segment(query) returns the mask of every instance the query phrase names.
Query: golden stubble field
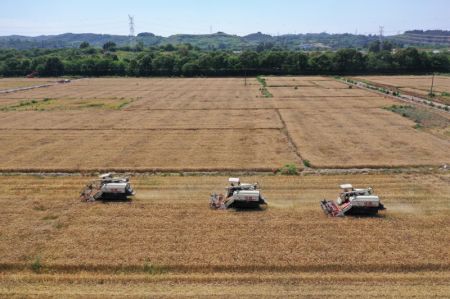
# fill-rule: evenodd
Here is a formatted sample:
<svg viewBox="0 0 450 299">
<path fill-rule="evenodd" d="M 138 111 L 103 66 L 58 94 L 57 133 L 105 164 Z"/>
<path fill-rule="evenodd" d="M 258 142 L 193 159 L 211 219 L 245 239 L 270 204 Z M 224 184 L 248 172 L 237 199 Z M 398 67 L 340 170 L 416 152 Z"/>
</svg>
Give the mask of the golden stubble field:
<svg viewBox="0 0 450 299">
<path fill-rule="evenodd" d="M 444 135 L 436 136 L 415 128 L 415 123 L 383 108 L 399 103 L 392 99 L 374 95 L 367 91 L 358 89 L 349 89 L 347 85 L 331 79 L 314 79 L 314 77 L 293 77 L 291 80 L 267 77 L 268 90 L 274 94 L 277 107 L 291 138 L 302 158 L 311 162 L 313 166 L 321 168 L 382 167 L 399 167 L 425 165 L 436 165 L 450 163 L 450 139 Z"/>
<path fill-rule="evenodd" d="M 357 175 L 314 175 L 289 177 L 264 175 L 241 178 L 247 181 L 260 183 L 269 202 L 268 210 L 252 212 L 213 211 L 208 208 L 209 192 L 222 192 L 227 180 L 225 176 L 208 176 L 198 172 L 209 171 L 229 172 L 272 171 L 288 163 L 303 167 L 303 159 L 320 168 L 387 167 L 438 165 L 449 162 L 449 138 L 415 129 L 415 123 L 382 108 L 398 103 L 391 99 L 347 86 L 328 77 L 266 77 L 267 89 L 274 97 L 264 97 L 257 79 L 228 78 L 166 79 L 131 79 L 115 78 L 75 80 L 67 84 L 0 95 L 0 202 L 2 209 L 0 220 L 0 297 L 114 297 L 200 297 L 204 296 L 237 297 L 369 297 L 446 297 L 450 292 L 450 204 L 450 178 L 448 172 L 408 172 L 398 170 L 383 174 Z M 332 219 L 325 217 L 319 207 L 320 199 L 337 197 L 338 184 L 347 182 L 362 187 L 372 186 L 388 208 L 380 217 Z M 78 201 L 78 192 L 90 178 L 76 173 L 113 170 L 133 173 L 161 171 L 167 175 L 135 175 L 132 180 L 138 194 L 132 202 L 86 204 Z M 74 176 L 28 175 L 5 174 L 15 172 L 63 172 Z M 197 172 L 195 176 L 173 175 L 182 171 Z"/>
<path fill-rule="evenodd" d="M 221 190 L 226 184 L 227 176 L 140 176 L 131 178 L 138 195 L 132 202 L 112 203 L 81 203 L 77 198 L 79 189 L 90 178 L 86 177 L 0 176 L 2 215 L 0 222 L 0 295 L 78 296 L 101 295 L 167 296 L 182 295 L 188 296 L 217 295 L 236 297 L 243 296 L 390 296 L 447 296 L 450 291 L 450 253 L 447 248 L 450 241 L 450 177 L 448 173 L 404 174 L 302 176 L 298 177 L 268 176 L 242 177 L 243 181 L 259 182 L 269 202 L 268 209 L 254 212 L 214 211 L 208 208 L 209 192 Z M 339 183 L 350 182 L 359 187 L 372 186 L 388 208 L 380 217 L 332 219 L 325 216 L 319 208 L 319 199 L 336 197 Z M 348 289 L 342 290 L 343 278 Z"/>
<path fill-rule="evenodd" d="M 0 171 L 62 171 L 73 172 L 114 169 L 124 171 L 153 171 L 258 170 L 273 171 L 288 163 L 303 168 L 302 158 L 314 166 L 323 168 L 435 166 L 450 162 L 449 153 L 450 140 L 443 134 L 433 136 L 425 131 L 414 128 L 415 124 L 383 108 L 397 103 L 393 100 L 359 89 L 349 89 L 347 85 L 326 77 L 266 77 L 267 89 L 274 96 L 266 98 L 260 90 L 261 86 L 255 79 L 247 79 L 247 86 L 242 78 L 145 79 L 139 78 L 111 78 L 74 80 L 68 84 L 58 84 L 48 87 L 0 95 L 1 138 Z"/>
</svg>

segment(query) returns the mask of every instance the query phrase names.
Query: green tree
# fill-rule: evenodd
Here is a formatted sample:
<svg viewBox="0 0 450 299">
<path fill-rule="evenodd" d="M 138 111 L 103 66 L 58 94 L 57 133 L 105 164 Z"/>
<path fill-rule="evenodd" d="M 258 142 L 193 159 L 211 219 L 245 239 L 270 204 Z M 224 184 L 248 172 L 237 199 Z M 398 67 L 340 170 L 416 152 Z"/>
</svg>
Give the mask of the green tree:
<svg viewBox="0 0 450 299">
<path fill-rule="evenodd" d="M 199 66 L 197 62 L 188 62 L 183 65 L 181 70 L 183 75 L 188 76 L 193 76 L 199 74 Z"/>
<path fill-rule="evenodd" d="M 257 52 L 251 51 L 244 51 L 239 57 L 240 65 L 243 69 L 250 70 L 254 70 L 258 69 L 259 65 L 259 57 Z"/>
<path fill-rule="evenodd" d="M 333 70 L 338 73 L 358 73 L 364 71 L 366 67 L 365 58 L 362 54 L 356 50 L 352 49 L 341 49 L 336 52 L 333 58 Z"/>
<path fill-rule="evenodd" d="M 152 71 L 152 64 L 153 60 L 152 55 L 148 54 L 146 54 L 146 55 L 140 58 L 138 62 L 138 74 L 141 76 L 147 76 L 151 75 Z"/>
<path fill-rule="evenodd" d="M 104 51 L 108 51 L 112 52 L 116 51 L 117 47 L 117 46 L 114 42 L 108 41 L 110 42 L 106 42 L 103 46 L 104 47 L 102 47 Z"/>
<path fill-rule="evenodd" d="M 90 47 L 90 44 L 87 42 L 82 42 L 79 47 L 81 49 L 85 49 Z"/>
<path fill-rule="evenodd" d="M 331 72 L 332 70 L 332 58 L 334 54 L 330 53 L 315 53 L 310 59 L 310 65 L 313 72 L 313 73 L 318 74 L 327 74 Z"/>
<path fill-rule="evenodd" d="M 40 74 L 44 76 L 60 76 L 64 74 L 64 66 L 60 59 L 57 57 L 48 57 L 46 61 L 42 70 Z"/>
</svg>

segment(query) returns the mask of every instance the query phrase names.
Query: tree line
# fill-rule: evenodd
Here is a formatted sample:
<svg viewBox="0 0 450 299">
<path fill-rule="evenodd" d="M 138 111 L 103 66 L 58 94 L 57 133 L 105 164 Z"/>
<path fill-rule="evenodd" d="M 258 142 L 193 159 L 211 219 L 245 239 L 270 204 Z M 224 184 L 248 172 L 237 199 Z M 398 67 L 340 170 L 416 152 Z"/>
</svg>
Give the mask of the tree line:
<svg viewBox="0 0 450 299">
<path fill-rule="evenodd" d="M 88 43 L 83 43 L 77 49 L 66 49 L 0 50 L 0 75 L 5 77 L 34 75 L 43 76 L 154 76 L 235 76 L 258 75 L 337 75 L 360 74 L 398 74 L 444 72 L 450 72 L 450 56 L 448 52 L 436 53 L 421 51 L 415 48 L 392 49 L 392 45 L 375 43 L 369 47 L 369 52 L 362 52 L 355 49 L 343 49 L 336 51 L 314 52 L 291 51 L 274 47 L 267 48 L 261 47 L 256 51 L 204 51 L 189 44 L 174 46 L 170 44 L 162 46 L 146 48 L 141 44 L 130 47 L 119 48 L 112 42 L 107 42 L 100 48 L 91 47 Z"/>
</svg>

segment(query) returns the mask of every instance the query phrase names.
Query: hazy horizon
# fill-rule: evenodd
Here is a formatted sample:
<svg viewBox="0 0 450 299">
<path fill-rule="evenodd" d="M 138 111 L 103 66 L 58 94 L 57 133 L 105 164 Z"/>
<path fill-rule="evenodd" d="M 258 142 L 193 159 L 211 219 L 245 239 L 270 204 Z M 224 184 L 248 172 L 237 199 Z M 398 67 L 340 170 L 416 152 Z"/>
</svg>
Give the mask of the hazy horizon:
<svg viewBox="0 0 450 299">
<path fill-rule="evenodd" d="M 3 0 L 0 4 L 0 36 L 21 35 L 27 36 L 54 35 L 66 33 L 90 33 L 120 35 L 129 35 L 128 14 L 135 16 L 135 33 L 148 32 L 163 36 L 178 34 L 205 34 L 220 32 L 241 36 L 258 32 L 274 35 L 328 32 L 326 33 L 378 34 L 379 26 L 385 26 L 384 35 L 394 35 L 404 31 L 417 29 L 426 30 L 438 29 L 449 30 L 450 26 L 447 15 L 448 2 L 443 0 L 417 1 L 394 1 L 381 0 L 376 3 L 361 3 L 361 1 L 349 0 L 344 3 L 326 0 L 312 2 L 286 0 L 274 1 L 258 0 L 249 0 L 242 3 L 236 0 L 220 1 L 193 0 L 189 1 L 176 0 L 168 1 L 147 1 L 139 0 L 126 3 L 122 1 L 93 1 L 79 0 L 75 2 L 62 2 L 54 0 L 31 1 L 23 0 Z"/>
</svg>

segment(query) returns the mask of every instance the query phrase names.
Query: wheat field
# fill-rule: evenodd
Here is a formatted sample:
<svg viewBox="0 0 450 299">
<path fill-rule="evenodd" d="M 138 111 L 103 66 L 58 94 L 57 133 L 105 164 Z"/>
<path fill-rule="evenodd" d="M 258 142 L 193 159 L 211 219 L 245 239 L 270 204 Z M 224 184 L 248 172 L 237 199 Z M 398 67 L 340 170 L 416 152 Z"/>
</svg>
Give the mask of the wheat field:
<svg viewBox="0 0 450 299">
<path fill-rule="evenodd" d="M 242 177 L 243 181 L 260 183 L 269 202 L 267 210 L 253 212 L 213 211 L 208 208 L 209 192 L 223 190 L 227 176 L 139 176 L 131 178 L 138 195 L 130 202 L 86 204 L 78 201 L 78 190 L 90 177 L 2 176 L 0 202 L 2 206 L 0 254 L 0 291 L 1 295 L 82 296 L 100 293 L 104 295 L 167 296 L 183 294 L 187 296 L 216 295 L 236 297 L 249 295 L 260 296 L 363 296 L 369 294 L 379 296 L 445 296 L 450 290 L 450 255 L 447 246 L 450 242 L 450 183 L 449 173 L 404 173 L 397 174 L 305 176 L 299 177 L 267 176 Z M 334 219 L 326 217 L 319 208 L 321 198 L 335 198 L 339 183 L 349 182 L 361 187 L 372 186 L 388 209 L 378 217 Z M 343 279 L 352 290 L 338 292 Z"/>
</svg>

